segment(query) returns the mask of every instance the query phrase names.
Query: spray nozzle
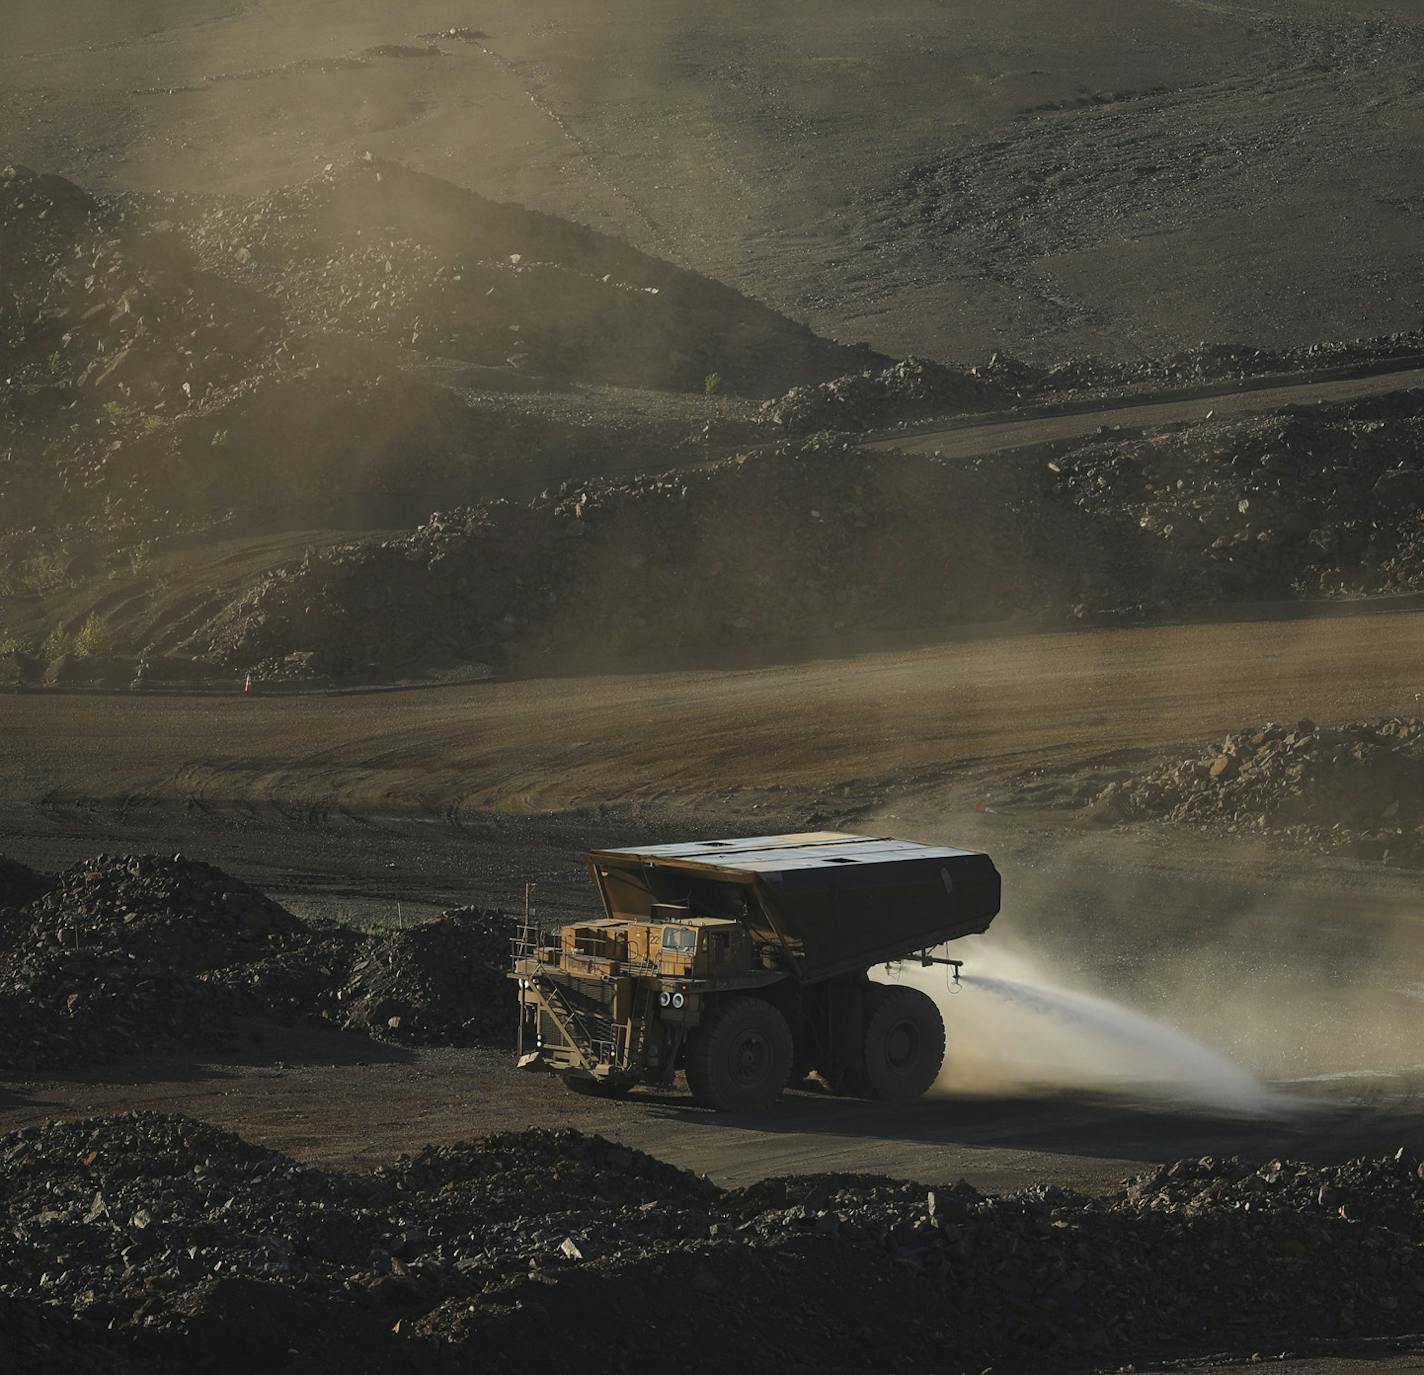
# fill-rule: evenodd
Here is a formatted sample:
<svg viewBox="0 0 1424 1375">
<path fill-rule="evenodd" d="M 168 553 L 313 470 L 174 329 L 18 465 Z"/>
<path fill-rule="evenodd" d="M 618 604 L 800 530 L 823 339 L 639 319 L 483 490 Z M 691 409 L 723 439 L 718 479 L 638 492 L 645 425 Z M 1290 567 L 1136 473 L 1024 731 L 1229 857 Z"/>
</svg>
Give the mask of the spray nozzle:
<svg viewBox="0 0 1424 1375">
<path fill-rule="evenodd" d="M 933 955 L 927 951 L 922 951 L 918 957 L 921 966 L 926 968 L 937 965 L 948 967 L 951 971 L 947 981 L 952 983 L 956 990 L 960 985 L 960 971 L 963 964 L 962 960 L 949 959 Z"/>
</svg>

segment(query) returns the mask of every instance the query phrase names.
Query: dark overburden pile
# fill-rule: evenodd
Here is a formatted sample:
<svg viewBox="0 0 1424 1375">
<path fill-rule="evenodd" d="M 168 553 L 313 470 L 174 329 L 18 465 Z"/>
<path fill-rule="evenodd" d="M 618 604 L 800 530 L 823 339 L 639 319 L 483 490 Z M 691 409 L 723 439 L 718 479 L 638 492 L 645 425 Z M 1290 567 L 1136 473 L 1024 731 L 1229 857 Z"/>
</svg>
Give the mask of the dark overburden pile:
<svg viewBox="0 0 1424 1375">
<path fill-rule="evenodd" d="M 137 1375 L 136 1367 L 114 1350 L 105 1333 L 92 1325 L 75 1322 L 67 1310 L 11 1297 L 0 1295 L 0 1352 L 5 1352 L 6 1370 L 12 1375 L 51 1375 L 62 1370 L 67 1375 Z"/>
<path fill-rule="evenodd" d="M 1139 586 L 1148 605 L 1173 595 L 1178 605 L 1204 606 L 1239 600 L 1313 598 L 1415 590 L 1424 585 L 1424 392 L 1413 390 L 1366 401 L 1294 409 L 1240 421 L 1193 425 L 1091 444 L 1050 463 L 1060 499 L 1067 499 L 1125 553 L 1119 587 Z M 1135 548 L 1123 537 L 1134 525 L 1144 538 Z"/>
<path fill-rule="evenodd" d="M 1324 341 L 1289 349 L 1268 349 L 1236 344 L 1207 344 L 1150 359 L 1124 361 L 1090 357 L 1065 361 L 1026 378 L 1025 387 L 1047 394 L 1121 388 L 1131 386 L 1182 387 L 1300 373 L 1360 368 L 1396 363 L 1424 355 L 1424 331 L 1415 330 L 1363 339 Z"/>
<path fill-rule="evenodd" d="M 1103 1363 L 1198 1350 L 1308 1349 L 1315 1340 L 1410 1333 L 1424 1320 L 1424 1178 L 1412 1153 L 1330 1166 L 1203 1159 L 1167 1165 L 1094 1199 L 1049 1186 L 993 1198 L 962 1184 L 933 1188 L 859 1175 L 778 1179 L 727 1193 L 630 1149 L 574 1132 L 528 1131 L 423 1152 L 368 1175 L 331 1173 L 291 1161 L 183 1116 L 138 1114 L 28 1128 L 0 1140 L 0 1322 L 44 1322 L 60 1350 L 83 1351 L 102 1370 L 107 1353 L 147 1370 L 246 1371 L 279 1367 L 317 1371 L 526 1370 L 536 1365 L 712 1371 L 789 1365 L 844 1370 L 982 1370 L 986 1364 Z"/>
<path fill-rule="evenodd" d="M 279 316 L 256 297 L 201 274 L 170 223 L 156 221 L 117 201 L 93 198 L 63 178 L 12 165 L 0 168 L 0 256 L 7 266 L 0 290 L 0 359 L 14 383 L 68 384 L 67 401 L 97 395 L 158 413 L 188 404 L 249 374 L 281 337 Z M 30 394 L 29 413 L 36 413 L 47 398 Z"/>
<path fill-rule="evenodd" d="M 1014 394 L 991 372 L 951 367 L 933 361 L 910 357 L 879 372 L 867 371 L 822 383 L 795 387 L 781 397 L 763 404 L 763 418 L 789 432 L 799 434 L 821 431 L 857 432 L 908 420 L 986 410 L 1006 405 Z"/>
<path fill-rule="evenodd" d="M 1370 401 L 1157 431 L 999 462 L 885 454 L 812 440 L 650 477 L 565 484 L 524 508 L 501 502 L 438 514 L 408 536 L 345 547 L 275 572 L 192 635 L 187 650 L 222 664 L 278 670 L 293 652 L 333 674 L 377 672 L 427 656 L 457 653 L 482 659 L 548 650 L 602 653 L 747 641 L 793 642 L 828 633 L 938 626 L 1027 615 L 1047 621 L 1102 616 L 1158 617 L 1231 602 L 1396 592 L 1424 587 L 1424 395 L 1406 393 Z"/>
<path fill-rule="evenodd" d="M 701 391 L 710 372 L 728 388 L 756 396 L 879 358 L 867 349 L 838 346 L 720 283 L 642 253 L 622 241 L 557 217 L 486 199 L 445 181 L 378 159 L 329 170 L 307 182 L 254 198 L 174 196 L 157 201 L 207 268 L 255 285 L 309 329 L 346 331 L 389 340 L 446 358 L 600 382 Z"/>
<path fill-rule="evenodd" d="M 0 855 L 0 912 L 22 908 L 48 891 L 52 885 L 51 880 L 13 859 Z M 5 938 L 0 934 L 0 942 Z"/>
<path fill-rule="evenodd" d="M 910 356 L 879 372 L 866 371 L 796 388 L 762 405 L 763 418 L 796 435 L 825 430 L 849 433 L 1011 406 L 1018 402 L 1052 403 L 1096 393 L 1187 390 L 1268 378 L 1401 367 L 1424 358 L 1424 331 L 1417 330 L 1363 339 L 1321 342 L 1279 351 L 1236 344 L 1208 344 L 1151 358 L 1118 361 L 1089 355 L 1038 368 L 1005 354 L 995 353 L 985 365 L 956 367 Z"/>
<path fill-rule="evenodd" d="M 76 865 L 49 883 L 6 861 L 0 868 L 0 880 L 30 899 L 0 908 L 0 1072 L 15 1074 L 86 1065 L 126 1054 L 211 1047 L 222 1040 L 231 1016 L 319 1019 L 407 1044 L 459 1044 L 508 1040 L 512 1034 L 512 996 L 504 976 L 509 946 L 495 913 L 458 913 L 413 930 L 368 937 L 343 927 L 305 923 L 253 888 L 212 867 L 180 857 L 103 856 Z"/>
<path fill-rule="evenodd" d="M 509 963 L 511 930 L 502 913 L 470 908 L 458 909 L 414 928 L 373 936 L 354 952 L 346 982 L 338 989 L 328 1015 L 342 1025 L 406 1044 L 467 1045 L 511 1040 L 514 1021 L 512 994 L 505 973 Z"/>
<path fill-rule="evenodd" d="M 455 502 L 519 491 L 607 458 L 613 439 L 550 414 L 503 406 L 488 398 L 537 374 L 556 389 L 571 379 L 703 391 L 712 372 L 723 387 L 757 396 L 881 359 L 867 350 L 842 347 L 732 290 L 568 221 L 502 204 L 390 164 L 362 162 L 260 197 L 89 195 L 67 180 L 15 165 L 0 168 L 0 587 L 43 592 L 128 566 L 115 552 L 207 529 L 390 528 Z M 480 365 L 490 393 L 444 384 L 453 358 Z"/>
<path fill-rule="evenodd" d="M 290 1013 L 315 1004 L 318 991 L 335 976 L 345 932 L 316 933 L 262 894 L 216 869 L 181 857 L 100 855 L 60 874 L 52 889 L 11 918 L 0 937 L 0 1069 L 11 1073 L 87 1063 L 121 1054 L 198 1044 L 214 1035 L 213 1013 L 251 1008 Z"/>
<path fill-rule="evenodd" d="M 1424 720 L 1392 719 L 1326 728 L 1304 720 L 1293 727 L 1272 724 L 1236 732 L 1198 754 L 1110 783 L 1090 801 L 1099 816 L 1107 820 L 1162 818 L 1234 832 L 1256 831 L 1316 848 L 1341 849 L 1413 863 L 1424 862 Z"/>
<path fill-rule="evenodd" d="M 317 338 L 270 295 L 204 268 L 173 222 L 130 198 L 91 198 L 66 180 L 11 166 L 0 171 L 0 370 L 7 382 L 0 395 L 0 545 L 8 582 L 38 589 L 99 572 L 105 550 L 234 521 L 287 523 L 298 510 L 318 524 L 360 521 L 362 494 L 450 490 L 453 481 L 483 467 L 489 448 L 529 450 L 553 435 L 469 408 L 440 388 L 401 376 L 345 342 Z"/>
<path fill-rule="evenodd" d="M 878 455 L 812 442 L 656 476 L 565 484 L 526 507 L 498 502 L 439 514 L 408 536 L 343 548 L 274 573 L 191 637 L 188 649 L 221 662 L 280 672 L 286 655 L 302 652 L 318 670 L 335 674 L 375 671 L 427 655 L 456 653 L 481 659 L 527 650 L 616 652 L 750 640 L 787 640 L 869 626 L 900 627 L 1001 617 L 1058 603 L 1033 552 L 1051 531 L 1033 517 L 1040 479 L 1028 470 L 1007 483 L 983 467 Z"/>
</svg>

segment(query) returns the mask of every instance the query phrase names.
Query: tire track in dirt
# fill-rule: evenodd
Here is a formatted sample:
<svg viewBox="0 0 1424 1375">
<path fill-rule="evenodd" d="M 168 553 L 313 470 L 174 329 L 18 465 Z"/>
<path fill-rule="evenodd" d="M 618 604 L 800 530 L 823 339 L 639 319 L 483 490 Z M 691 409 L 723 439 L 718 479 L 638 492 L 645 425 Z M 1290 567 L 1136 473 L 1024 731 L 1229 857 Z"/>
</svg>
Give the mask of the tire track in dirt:
<svg viewBox="0 0 1424 1375">
<path fill-rule="evenodd" d="M 784 811 L 844 796 L 868 804 L 890 783 L 1078 760 L 1109 749 L 1163 748 L 1264 719 L 1342 720 L 1411 713 L 1424 680 L 1424 612 L 1383 611 L 1376 615 L 978 637 L 918 649 L 872 652 L 757 669 L 692 669 L 517 681 L 377 694 L 265 698 L 12 695 L 0 713 L 0 797 L 7 801 L 190 797 L 208 804 L 280 802 L 310 816 L 330 811 L 533 815 L 616 803 L 749 814 L 776 799 Z"/>
</svg>

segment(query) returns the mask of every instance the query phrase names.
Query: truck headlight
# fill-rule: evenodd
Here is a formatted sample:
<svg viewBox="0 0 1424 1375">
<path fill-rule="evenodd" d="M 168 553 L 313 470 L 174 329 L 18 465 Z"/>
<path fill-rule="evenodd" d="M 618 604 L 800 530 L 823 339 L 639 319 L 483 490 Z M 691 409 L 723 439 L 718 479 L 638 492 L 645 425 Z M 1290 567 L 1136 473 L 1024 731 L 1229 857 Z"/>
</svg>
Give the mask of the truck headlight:
<svg viewBox="0 0 1424 1375">
<path fill-rule="evenodd" d="M 672 1007 L 676 1009 L 681 1009 L 685 1003 L 685 998 L 681 991 L 672 995 L 671 1000 Z"/>
<path fill-rule="evenodd" d="M 659 1005 L 664 1008 L 668 1007 L 672 1001 L 672 995 L 665 990 L 659 993 Z"/>
</svg>

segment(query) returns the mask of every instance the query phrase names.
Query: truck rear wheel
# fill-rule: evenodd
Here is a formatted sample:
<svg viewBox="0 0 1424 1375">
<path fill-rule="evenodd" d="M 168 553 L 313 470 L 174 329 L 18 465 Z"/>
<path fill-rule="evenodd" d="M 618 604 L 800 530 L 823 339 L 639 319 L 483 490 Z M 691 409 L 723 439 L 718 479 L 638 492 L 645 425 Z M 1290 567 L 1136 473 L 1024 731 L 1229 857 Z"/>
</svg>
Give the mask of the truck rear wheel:
<svg viewBox="0 0 1424 1375">
<path fill-rule="evenodd" d="M 732 998 L 713 1008 L 689 1038 L 685 1061 L 687 1081 L 696 1102 L 720 1111 L 764 1108 L 775 1102 L 788 1083 L 794 1054 L 792 1033 L 782 1013 L 770 1003 L 756 998 Z"/>
<path fill-rule="evenodd" d="M 903 986 L 871 985 L 875 996 L 866 1007 L 864 1043 L 863 1089 L 867 1096 L 887 1102 L 908 1102 L 919 1098 L 933 1085 L 943 1065 L 946 1041 L 943 1019 L 933 1000 L 918 990 Z"/>
</svg>

